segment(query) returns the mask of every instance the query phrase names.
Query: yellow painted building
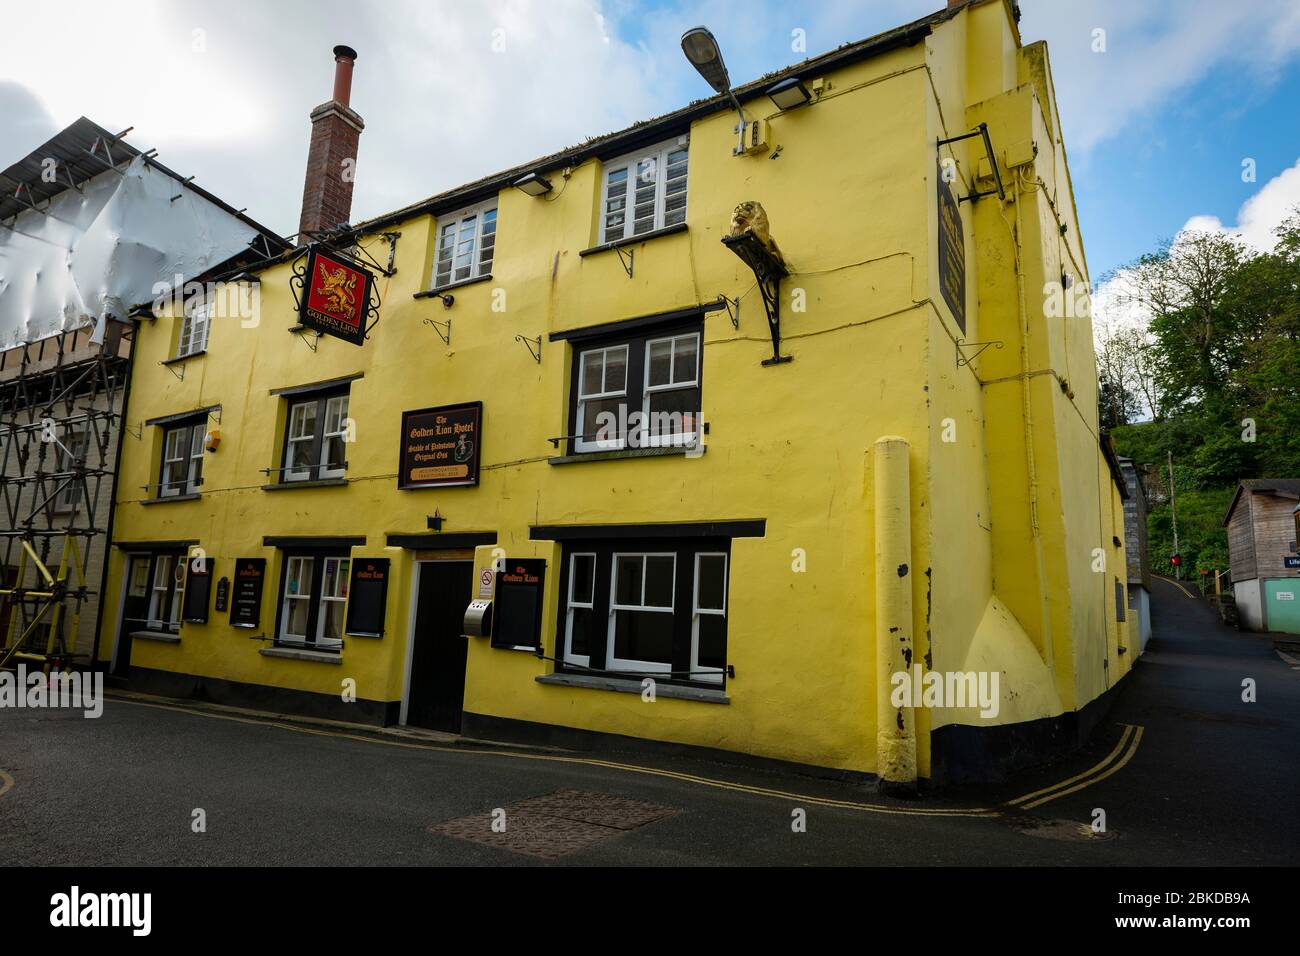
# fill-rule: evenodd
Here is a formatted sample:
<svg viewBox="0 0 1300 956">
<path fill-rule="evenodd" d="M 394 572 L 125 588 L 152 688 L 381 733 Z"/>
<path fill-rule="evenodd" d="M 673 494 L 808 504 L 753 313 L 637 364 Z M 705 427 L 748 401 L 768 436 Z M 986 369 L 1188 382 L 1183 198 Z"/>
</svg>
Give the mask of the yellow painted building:
<svg viewBox="0 0 1300 956">
<path fill-rule="evenodd" d="M 355 241 L 383 302 L 363 345 L 301 327 L 293 278 L 309 248 L 230 279 L 261 297 L 255 321 L 164 311 L 138 328 L 100 659 L 141 688 L 349 719 L 584 745 L 604 733 L 910 781 L 985 777 L 1087 734 L 1130 665 L 1121 494 L 1100 442 L 1087 275 L 1045 45 L 1023 45 L 1009 2 L 973 0 L 739 88 L 750 151 L 736 156 L 736 112 L 721 96 L 415 204 L 324 244 L 343 255 Z M 734 207 L 760 202 L 789 274 L 778 280 L 779 363 L 757 274 L 728 243 Z M 890 699 L 895 673 L 998 675 L 995 706 L 900 706 Z M 597 416 L 628 411 L 678 412 L 657 435 Z M 462 636 L 467 603 L 490 598 L 496 636 Z M 793 77 L 809 99 L 781 110 L 768 91 Z M 358 133 L 345 93 L 336 112 Z"/>
</svg>

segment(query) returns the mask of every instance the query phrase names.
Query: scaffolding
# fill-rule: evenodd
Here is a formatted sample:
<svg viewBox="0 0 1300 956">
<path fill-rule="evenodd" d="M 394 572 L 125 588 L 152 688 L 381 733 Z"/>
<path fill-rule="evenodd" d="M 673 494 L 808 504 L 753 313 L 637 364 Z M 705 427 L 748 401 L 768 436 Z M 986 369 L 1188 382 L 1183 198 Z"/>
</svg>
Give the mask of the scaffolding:
<svg viewBox="0 0 1300 956">
<path fill-rule="evenodd" d="M 129 378 L 132 329 L 109 319 L 100 343 L 88 328 L 58 333 L 0 353 L 0 548 L 3 552 L 0 611 L 3 630 L 0 669 L 23 662 L 46 673 L 82 663 L 94 653 L 77 647 L 83 613 L 92 602 L 98 609 L 102 577 L 88 570 L 88 562 L 103 564 L 111 533 L 114 480 Z"/>
</svg>

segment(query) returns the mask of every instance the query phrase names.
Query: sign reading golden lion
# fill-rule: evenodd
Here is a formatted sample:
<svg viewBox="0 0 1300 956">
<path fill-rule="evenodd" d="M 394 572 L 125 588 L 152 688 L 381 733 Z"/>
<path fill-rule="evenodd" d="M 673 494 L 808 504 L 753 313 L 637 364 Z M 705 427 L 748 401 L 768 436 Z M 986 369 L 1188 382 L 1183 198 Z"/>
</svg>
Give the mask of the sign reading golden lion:
<svg viewBox="0 0 1300 956">
<path fill-rule="evenodd" d="M 356 345 L 363 345 L 366 333 L 366 320 L 369 309 L 373 276 L 368 271 L 320 249 L 312 249 L 308 254 L 303 291 L 300 301 L 299 320 L 303 326 L 337 337 Z"/>
</svg>

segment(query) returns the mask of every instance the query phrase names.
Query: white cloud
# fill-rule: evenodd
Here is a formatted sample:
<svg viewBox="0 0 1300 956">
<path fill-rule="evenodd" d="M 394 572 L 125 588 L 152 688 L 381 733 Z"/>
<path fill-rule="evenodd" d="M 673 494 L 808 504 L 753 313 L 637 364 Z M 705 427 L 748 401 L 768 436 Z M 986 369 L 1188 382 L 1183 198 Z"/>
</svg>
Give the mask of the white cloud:
<svg viewBox="0 0 1300 956">
<path fill-rule="evenodd" d="M 1300 206 L 1300 158 L 1295 164 L 1270 180 L 1238 209 L 1235 225 L 1226 225 L 1217 216 L 1199 215 L 1189 218 L 1182 228 L 1180 234 L 1190 232 L 1222 232 L 1236 237 L 1249 246 L 1262 251 L 1272 250 L 1276 241 L 1274 229 Z"/>
<path fill-rule="evenodd" d="M 1088 3 L 1067 3 L 1056 0 L 1024 0 L 1021 30 L 1025 39 L 1045 38 L 1049 44 L 1053 73 L 1067 144 L 1075 154 L 1085 154 L 1100 143 L 1166 105 L 1180 92 L 1207 78 L 1214 70 L 1230 68 L 1262 88 L 1273 81 L 1282 66 L 1300 56 L 1300 4 L 1290 0 L 1254 0 L 1249 4 L 1212 0 L 1168 0 L 1158 3 L 1123 0 L 1094 0 Z M 1095 30 L 1104 30 L 1105 52 L 1094 52 Z"/>
</svg>

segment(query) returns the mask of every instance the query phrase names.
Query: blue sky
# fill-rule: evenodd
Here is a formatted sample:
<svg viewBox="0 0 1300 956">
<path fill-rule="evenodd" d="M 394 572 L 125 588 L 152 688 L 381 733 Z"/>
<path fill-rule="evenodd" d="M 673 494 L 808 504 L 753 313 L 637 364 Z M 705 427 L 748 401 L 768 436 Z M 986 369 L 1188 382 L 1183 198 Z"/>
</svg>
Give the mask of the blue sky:
<svg viewBox="0 0 1300 956">
<path fill-rule="evenodd" d="M 477 0 L 280 0 L 64 0 L 59 9 L 62 48 L 79 50 L 75 62 L 51 61 L 47 47 L 26 39 L 48 33 L 47 8 L 30 4 L 9 9 L 0 43 L 0 166 L 12 162 L 82 113 L 112 129 L 136 127 L 129 140 L 140 148 L 157 147 L 163 161 L 282 233 L 295 229 L 307 144 L 309 110 L 329 96 L 332 45 L 344 41 L 360 51 L 352 102 L 365 118 L 353 215 L 359 220 L 679 106 L 709 93 L 677 46 L 682 29 L 703 22 L 718 34 L 735 83 L 931 13 L 945 0 Z M 1300 195 L 1300 113 L 1288 92 L 1300 87 L 1300 0 L 1087 0 L 1023 0 L 1022 37 L 1048 41 L 1090 269 L 1095 281 L 1190 224 L 1240 230 L 1258 243 Z M 1241 163 L 1246 156 L 1257 161 L 1257 181 L 1242 182 Z M 807 53 L 791 49 L 794 30 L 803 30 Z M 1096 51 L 1096 30 L 1105 30 L 1106 50 Z"/>
</svg>

